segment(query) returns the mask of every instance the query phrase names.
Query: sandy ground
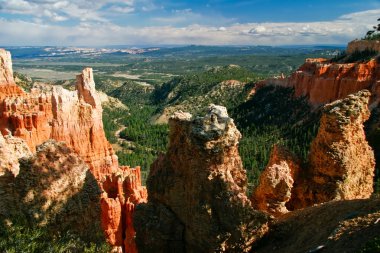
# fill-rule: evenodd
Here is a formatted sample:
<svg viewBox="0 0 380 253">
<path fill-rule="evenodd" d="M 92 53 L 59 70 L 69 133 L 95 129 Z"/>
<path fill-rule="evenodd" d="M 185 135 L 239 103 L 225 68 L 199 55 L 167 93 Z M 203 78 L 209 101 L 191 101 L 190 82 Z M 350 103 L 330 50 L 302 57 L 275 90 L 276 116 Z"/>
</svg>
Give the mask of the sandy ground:
<svg viewBox="0 0 380 253">
<path fill-rule="evenodd" d="M 24 74 L 30 77 L 48 81 L 65 80 L 75 79 L 79 72 L 61 72 L 53 70 L 47 69 L 26 68 L 22 68 L 14 70 L 20 73 Z"/>
</svg>

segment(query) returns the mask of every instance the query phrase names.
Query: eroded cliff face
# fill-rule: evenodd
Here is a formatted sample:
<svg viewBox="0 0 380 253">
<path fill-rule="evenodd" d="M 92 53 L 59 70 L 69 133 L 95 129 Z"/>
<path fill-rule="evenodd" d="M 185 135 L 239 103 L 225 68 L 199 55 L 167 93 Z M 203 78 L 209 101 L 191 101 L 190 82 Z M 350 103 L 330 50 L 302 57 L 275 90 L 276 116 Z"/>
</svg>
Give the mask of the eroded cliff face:
<svg viewBox="0 0 380 253">
<path fill-rule="evenodd" d="M 148 193 L 148 204 L 138 206 L 134 218 L 134 224 L 137 232 L 136 237 L 139 252 L 248 252 L 252 244 L 262 233 L 266 227 L 266 216 L 262 213 L 253 210 L 251 203 L 246 194 L 247 180 L 238 151 L 237 146 L 241 135 L 228 115 L 224 107 L 211 105 L 206 116 L 193 119 L 190 114 L 180 112 L 175 114 L 169 121 L 170 131 L 170 141 L 168 151 L 165 155 L 161 155 L 153 164 L 147 181 Z"/>
<path fill-rule="evenodd" d="M 316 138 L 312 143 L 309 158 L 309 166 L 295 188 L 292 197 L 291 205 L 295 208 L 300 208 L 312 205 L 312 204 L 325 202 L 333 200 L 345 200 L 369 198 L 373 191 L 373 181 L 375 166 L 374 154 L 366 139 L 363 124 L 369 117 L 370 113 L 368 107 L 368 102 L 370 98 L 370 92 L 365 90 L 350 95 L 346 98 L 324 106 L 319 130 Z"/>
<path fill-rule="evenodd" d="M 277 85 L 287 87 L 295 88 L 295 97 L 306 96 L 312 105 L 317 106 L 332 102 L 364 89 L 371 91 L 372 95 L 370 102 L 374 106 L 378 104 L 380 97 L 380 66 L 374 59 L 366 63 L 349 63 L 345 64 L 331 63 L 325 59 L 307 59 L 305 63 L 295 72 L 288 77 L 281 77 L 270 79 L 265 81 L 265 85 Z"/>
<path fill-rule="evenodd" d="M 59 141 L 63 141 L 77 152 L 88 164 L 95 177 L 100 178 L 102 174 L 106 174 L 114 172 L 118 168 L 117 158 L 114 153 L 104 134 L 102 119 L 102 109 L 100 105 L 100 101 L 96 93 L 92 75 L 92 69 L 87 68 L 83 70 L 82 74 L 77 76 L 77 91 L 68 91 L 59 86 L 55 87 L 41 85 L 32 89 L 31 93 L 24 93 L 19 96 L 6 96 L 1 102 L 0 108 L 2 115 L 0 122 L 0 131 L 5 135 L 10 135 L 22 138 L 26 141 L 30 149 L 34 151 L 36 146 L 49 139 L 54 139 Z"/>
<path fill-rule="evenodd" d="M 26 206 L 35 211 L 32 218 L 42 225 L 56 221 L 57 213 L 80 193 L 87 191 L 84 182 L 92 178 L 98 190 L 88 194 L 92 199 L 81 202 L 81 206 L 77 211 L 66 210 L 73 215 L 69 222 L 62 221 L 70 228 L 82 227 L 92 223 L 97 224 L 101 223 L 105 231 L 107 241 L 118 249 L 128 252 L 135 252 L 134 231 L 132 224 L 132 217 L 135 204 L 146 201 L 146 190 L 141 184 L 140 168 L 132 169 L 125 167 L 119 168 L 117 158 L 110 144 L 106 139 L 103 127 L 101 101 L 96 91 L 91 68 L 85 68 L 77 78 L 75 91 L 66 90 L 59 86 L 53 86 L 41 84 L 35 85 L 30 93 L 26 93 L 14 83 L 10 53 L 0 49 L 0 132 L 0 187 L 8 190 L 0 192 L 4 198 L 0 199 L 0 216 L 4 210 L 4 216 L 13 212 L 9 207 L 17 207 L 16 200 L 10 206 L 6 200 L 18 199 L 14 195 L 20 193 L 22 206 Z M 22 160 L 26 171 L 18 176 L 20 166 L 18 162 L 20 152 L 26 155 L 32 154 L 29 150 L 37 154 L 30 160 Z M 22 187 L 26 192 L 18 193 L 14 186 L 14 182 L 21 182 L 25 183 L 32 182 L 29 188 Z M 82 216 L 86 212 L 82 207 L 92 209 L 96 215 Z M 120 224 L 123 231 L 109 232 L 115 224 Z M 54 144 L 47 140 L 55 140 L 66 144 Z M 94 199 L 96 206 L 92 205 Z M 111 192 L 116 192 L 115 197 Z M 23 153 L 22 149 L 28 149 Z M 90 223 L 86 221 L 93 219 Z"/>
<path fill-rule="evenodd" d="M 141 178 L 141 172 L 139 167 L 133 168 L 122 166 L 118 172 L 106 177 L 102 184 L 102 188 L 104 189 L 101 200 L 101 208 L 102 212 L 101 223 L 107 239 L 110 244 L 114 246 L 117 250 L 132 253 L 137 253 L 137 249 L 135 243 L 135 232 L 132 221 L 134 211 L 137 204 L 146 202 L 147 198 L 147 192 L 145 187 L 142 187 Z"/>
</svg>

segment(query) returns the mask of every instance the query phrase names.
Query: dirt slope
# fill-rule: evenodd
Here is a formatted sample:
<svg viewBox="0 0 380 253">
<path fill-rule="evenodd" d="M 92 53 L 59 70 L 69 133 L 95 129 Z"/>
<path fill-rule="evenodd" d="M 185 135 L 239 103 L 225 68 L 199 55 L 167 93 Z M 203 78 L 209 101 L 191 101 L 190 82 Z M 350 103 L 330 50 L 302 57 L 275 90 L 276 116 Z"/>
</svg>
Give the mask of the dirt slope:
<svg viewBox="0 0 380 253">
<path fill-rule="evenodd" d="M 341 253 L 360 252 L 368 241 L 374 240 L 375 237 L 380 237 L 380 197 L 363 200 L 334 201 L 292 212 L 285 215 L 278 219 L 272 226 L 268 235 L 262 239 L 252 252 L 259 253 L 265 253 L 276 252 L 280 253 L 337 252 Z M 375 251 L 370 252 L 380 252 L 379 250 Z"/>
</svg>

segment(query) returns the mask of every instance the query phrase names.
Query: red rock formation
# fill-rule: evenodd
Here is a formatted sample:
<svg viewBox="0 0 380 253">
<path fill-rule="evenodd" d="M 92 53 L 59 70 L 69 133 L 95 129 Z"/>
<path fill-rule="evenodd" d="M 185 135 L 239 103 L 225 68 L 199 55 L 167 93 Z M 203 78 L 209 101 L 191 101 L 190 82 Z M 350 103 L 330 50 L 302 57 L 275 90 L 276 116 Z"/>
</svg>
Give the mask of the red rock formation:
<svg viewBox="0 0 380 253">
<path fill-rule="evenodd" d="M 204 118 L 198 117 L 192 120 L 190 113 L 177 113 L 169 120 L 170 132 L 170 141 L 167 154 L 160 157 L 153 164 L 147 181 L 149 201 L 147 205 L 139 205 L 136 210 L 134 221 L 137 245 L 140 252 L 248 252 L 256 239 L 260 236 L 266 222 L 266 216 L 260 212 L 254 211 L 246 194 L 247 180 L 238 151 L 238 143 L 241 136 L 224 107 L 211 105 L 208 113 Z"/>
<path fill-rule="evenodd" d="M 310 103 L 315 106 L 328 103 L 345 97 L 350 94 L 357 92 L 363 89 L 367 89 L 371 91 L 373 95 L 371 102 L 376 102 L 377 105 L 380 95 L 380 66 L 374 59 L 366 63 L 351 63 L 345 64 L 329 63 L 324 59 L 307 59 L 305 63 L 295 72 L 286 78 L 275 78 L 264 81 L 266 85 L 277 85 L 287 87 L 291 87 L 295 89 L 295 94 L 297 97 L 302 96 L 308 97 Z"/>
<path fill-rule="evenodd" d="M 61 87 L 41 86 L 33 88 L 31 93 L 26 93 L 14 83 L 13 76 L 12 66 L 9 52 L 2 50 L 0 53 L 0 62 L 2 62 L 0 69 L 0 115 L 0 130 L 3 135 L 9 134 L 24 139 L 32 151 L 35 151 L 35 147 L 40 144 L 49 139 L 53 139 L 65 142 L 87 162 L 96 178 L 116 171 L 118 167 L 117 159 L 111 146 L 105 136 L 103 128 L 101 103 L 96 92 L 92 74 L 92 69 L 88 68 L 84 69 L 81 75 L 77 75 L 77 91 L 70 91 L 66 90 Z"/>
<path fill-rule="evenodd" d="M 275 216 L 278 216 L 288 212 L 287 208 L 285 205 L 290 199 L 294 181 L 298 179 L 298 175 L 300 171 L 300 161 L 295 156 L 285 149 L 277 145 L 274 145 L 271 154 L 269 162 L 267 166 L 260 176 L 259 184 L 253 193 L 251 200 L 254 208 L 266 212 Z"/>
<path fill-rule="evenodd" d="M 118 168 L 118 160 L 110 144 L 107 140 L 103 129 L 101 101 L 96 91 L 91 67 L 84 69 L 81 74 L 77 76 L 76 91 L 68 91 L 59 86 L 37 85 L 28 94 L 14 83 L 10 53 L 0 49 L 0 130 L 3 136 L 14 136 L 25 140 L 30 149 L 35 152 L 37 146 L 50 139 L 64 142 L 87 163 L 92 174 L 99 181 L 99 186 L 105 190 L 101 201 L 102 217 L 102 223 L 108 241 L 113 245 L 124 247 L 125 252 L 136 252 L 134 241 L 134 230 L 132 224 L 132 217 L 135 205 L 147 199 L 146 190 L 141 185 L 140 168 L 132 169 L 125 167 Z M 10 174 L 8 169 L 3 181 L 9 182 Z M 4 204 L 0 200 L 0 207 Z"/>
<path fill-rule="evenodd" d="M 369 91 L 363 90 L 344 99 L 336 101 L 324 107 L 319 130 L 316 138 L 312 143 L 309 158 L 309 166 L 305 172 L 302 179 L 298 182 L 292 195 L 291 205 L 294 208 L 300 208 L 323 202 L 334 200 L 344 200 L 369 198 L 373 190 L 373 181 L 375 166 L 374 154 L 371 148 L 366 141 L 363 124 L 369 117 L 368 103 L 370 96 Z"/>
<path fill-rule="evenodd" d="M 61 89 L 55 88 L 52 93 L 52 107 L 53 114 L 52 129 L 50 138 L 70 143 L 73 148 L 90 166 L 90 168 L 96 178 L 100 177 L 116 171 L 118 166 L 117 158 L 109 142 L 107 140 L 103 128 L 101 103 L 95 90 L 95 85 L 92 74 L 92 69 L 87 68 L 83 70 L 82 74 L 77 76 L 77 93 L 75 93 Z M 71 96 L 75 99 L 70 99 Z"/>
<path fill-rule="evenodd" d="M 147 198 L 146 188 L 141 186 L 141 173 L 139 167 L 133 168 L 125 167 L 121 167 L 119 172 L 106 177 L 106 179 L 103 183 L 104 192 L 101 199 L 102 219 L 102 227 L 105 232 L 107 240 L 109 243 L 119 249 L 124 248 L 124 252 L 137 253 L 135 242 L 134 243 L 135 231 L 132 222 L 132 218 L 134 213 L 135 205 L 146 202 Z"/>
</svg>

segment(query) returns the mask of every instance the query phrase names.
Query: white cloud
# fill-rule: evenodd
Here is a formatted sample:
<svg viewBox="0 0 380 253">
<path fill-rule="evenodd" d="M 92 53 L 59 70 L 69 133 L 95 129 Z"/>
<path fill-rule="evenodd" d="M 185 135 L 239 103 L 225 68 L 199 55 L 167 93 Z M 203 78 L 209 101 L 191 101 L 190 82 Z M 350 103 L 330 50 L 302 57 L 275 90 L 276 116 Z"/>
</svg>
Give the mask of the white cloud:
<svg viewBox="0 0 380 253">
<path fill-rule="evenodd" d="M 119 6 L 113 6 L 109 8 L 108 11 L 122 13 L 131 13 L 135 11 L 135 8 L 133 7 L 127 6 L 123 7 Z"/>
<path fill-rule="evenodd" d="M 63 26 L 56 24 L 43 24 L 37 15 L 35 22 L 0 19 L 0 45 L 83 45 L 94 46 L 99 45 L 126 44 L 142 45 L 180 44 L 227 45 L 274 45 L 297 44 L 344 44 L 353 39 L 362 37 L 372 26 L 380 15 L 380 9 L 348 14 L 332 21 L 318 22 L 304 22 L 300 23 L 290 22 L 276 23 L 272 22 L 262 23 L 251 23 L 213 26 L 196 24 L 179 27 L 164 24 L 139 28 L 130 26 L 121 26 L 108 22 L 102 22 L 102 17 L 98 15 L 98 20 L 88 17 L 93 9 L 86 13 L 77 4 L 74 8 L 71 3 L 67 3 L 66 8 L 71 8 L 76 13 L 70 14 L 82 20 L 79 25 L 71 27 Z M 45 17 L 54 15 L 54 11 L 41 14 Z"/>
<path fill-rule="evenodd" d="M 107 18 L 104 15 L 102 8 L 106 6 L 110 6 L 109 9 L 113 11 L 124 13 L 129 13 L 135 11 L 134 7 L 135 1 L 133 0 L 59 0 L 0 0 L 0 11 L 4 13 L 29 15 L 34 17 L 43 18 L 52 21 L 63 21 L 68 19 L 72 19 L 92 21 L 108 22 Z"/>
</svg>

